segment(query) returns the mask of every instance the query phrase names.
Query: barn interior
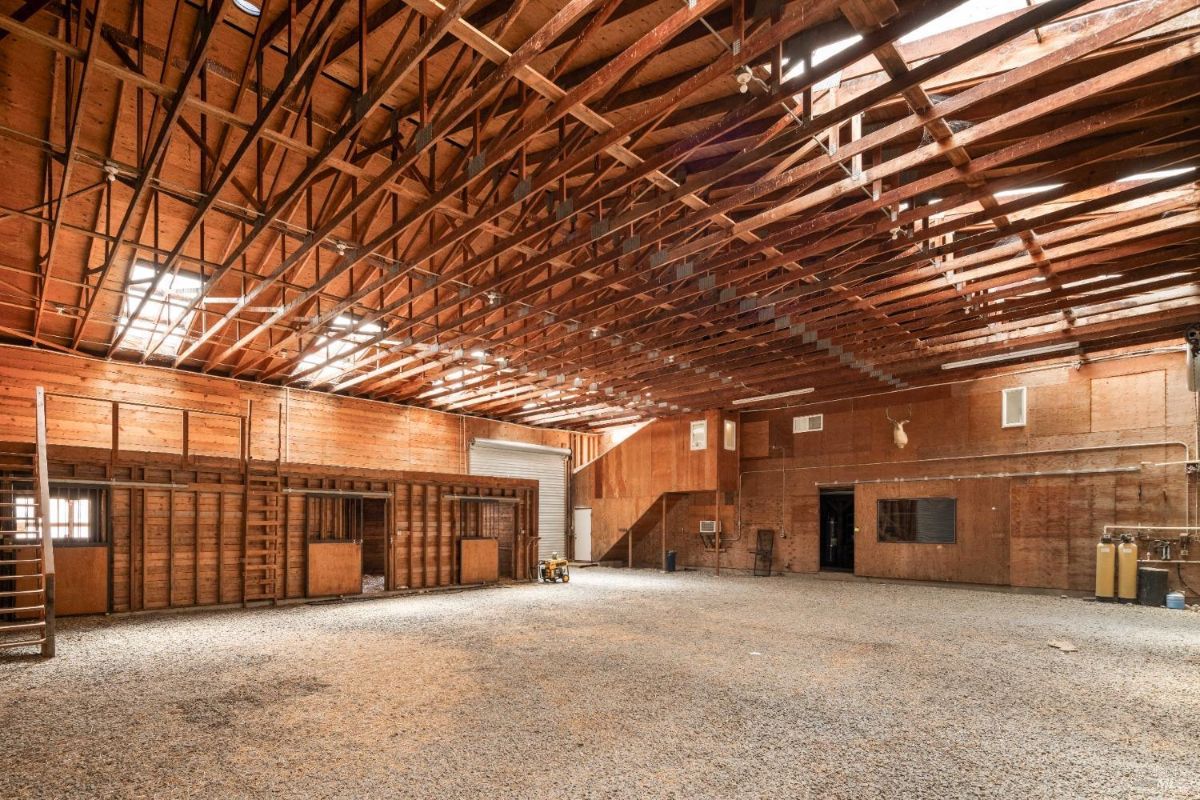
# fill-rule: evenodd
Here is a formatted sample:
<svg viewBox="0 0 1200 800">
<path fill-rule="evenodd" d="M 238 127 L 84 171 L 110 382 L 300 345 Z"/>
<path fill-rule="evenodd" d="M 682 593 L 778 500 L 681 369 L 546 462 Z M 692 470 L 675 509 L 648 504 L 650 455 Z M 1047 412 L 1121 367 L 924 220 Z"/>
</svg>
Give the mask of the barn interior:
<svg viewBox="0 0 1200 800">
<path fill-rule="evenodd" d="M 7 731 L 2 797 L 1196 797 L 1200 605 L 1200 0 L 0 0 L 0 648 L 0 729 Z"/>
</svg>

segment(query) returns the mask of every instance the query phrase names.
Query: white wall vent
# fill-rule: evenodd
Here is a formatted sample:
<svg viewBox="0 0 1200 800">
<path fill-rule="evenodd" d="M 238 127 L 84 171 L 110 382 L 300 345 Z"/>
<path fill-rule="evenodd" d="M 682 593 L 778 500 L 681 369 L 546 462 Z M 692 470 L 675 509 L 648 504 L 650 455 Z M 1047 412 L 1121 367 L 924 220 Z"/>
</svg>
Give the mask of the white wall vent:
<svg viewBox="0 0 1200 800">
<path fill-rule="evenodd" d="M 1017 427 L 1022 427 L 1026 425 L 1027 409 L 1027 396 L 1026 387 L 1017 387 L 1002 390 L 1002 427 L 1006 428 Z"/>
<path fill-rule="evenodd" d="M 823 414 L 812 414 L 814 415 L 798 416 L 793 418 L 793 433 L 817 432 L 823 430 Z"/>
</svg>

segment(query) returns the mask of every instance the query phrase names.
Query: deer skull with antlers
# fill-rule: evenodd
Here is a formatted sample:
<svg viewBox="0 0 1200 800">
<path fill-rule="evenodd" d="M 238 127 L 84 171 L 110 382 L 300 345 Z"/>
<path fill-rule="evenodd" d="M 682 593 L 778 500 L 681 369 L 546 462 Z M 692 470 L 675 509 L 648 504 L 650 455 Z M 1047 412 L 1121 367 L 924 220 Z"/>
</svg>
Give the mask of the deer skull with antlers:
<svg viewBox="0 0 1200 800">
<path fill-rule="evenodd" d="M 908 444 L 909 439 L 908 435 L 903 427 L 911 420 L 911 408 L 910 411 L 910 417 L 902 420 L 897 420 L 892 417 L 890 413 L 890 409 L 885 409 L 885 413 L 888 419 L 893 425 L 893 441 L 897 448 L 902 449 Z"/>
</svg>

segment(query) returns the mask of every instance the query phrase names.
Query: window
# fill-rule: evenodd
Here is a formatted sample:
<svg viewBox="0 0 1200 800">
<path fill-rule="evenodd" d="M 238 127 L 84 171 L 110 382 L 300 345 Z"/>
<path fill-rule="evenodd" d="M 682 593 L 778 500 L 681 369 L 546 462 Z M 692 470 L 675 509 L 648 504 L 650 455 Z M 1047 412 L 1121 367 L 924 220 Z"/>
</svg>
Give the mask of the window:
<svg viewBox="0 0 1200 800">
<path fill-rule="evenodd" d="M 725 450 L 732 451 L 736 450 L 736 443 L 737 425 L 735 421 L 731 420 L 725 420 L 723 426 L 723 445 Z"/>
<path fill-rule="evenodd" d="M 823 430 L 823 414 L 813 414 L 815 415 L 799 416 L 793 418 L 793 433 L 818 432 Z"/>
<path fill-rule="evenodd" d="M 705 420 L 701 420 L 691 422 L 690 429 L 690 449 L 694 451 L 706 449 L 707 443 L 707 424 Z"/>
<path fill-rule="evenodd" d="M 1002 390 L 1002 427 L 1006 428 L 1015 427 L 1023 427 L 1026 423 L 1027 401 L 1026 387 L 1016 387 Z"/>
<path fill-rule="evenodd" d="M 917 498 L 913 499 L 882 499 L 877 502 L 877 533 L 879 542 L 901 542 L 951 544 L 956 542 L 956 498 Z"/>
<path fill-rule="evenodd" d="M 100 522 L 100 509 L 103 504 L 103 490 L 92 488 L 74 489 L 52 489 L 50 499 L 50 527 L 54 543 L 77 544 L 93 544 L 106 542 Z M 37 540 L 39 529 L 34 497 L 17 495 L 14 499 L 14 520 L 17 540 Z"/>
<path fill-rule="evenodd" d="M 181 272 L 173 274 L 160 272 L 154 265 L 136 261 L 132 268 L 119 325 L 129 330 L 122 342 L 124 348 L 145 350 L 152 347 L 154 354 L 172 356 L 177 354 L 195 313 L 187 310 L 188 304 L 199 294 L 203 282 L 198 275 Z M 164 334 L 173 329 L 170 335 Z"/>
</svg>

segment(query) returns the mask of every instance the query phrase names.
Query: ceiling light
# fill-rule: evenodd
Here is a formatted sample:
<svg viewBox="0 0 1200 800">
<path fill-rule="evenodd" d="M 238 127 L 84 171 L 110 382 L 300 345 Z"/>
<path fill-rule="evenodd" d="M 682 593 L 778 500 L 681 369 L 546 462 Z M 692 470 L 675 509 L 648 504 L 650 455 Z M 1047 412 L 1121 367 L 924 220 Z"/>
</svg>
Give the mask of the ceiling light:
<svg viewBox="0 0 1200 800">
<path fill-rule="evenodd" d="M 471 351 L 470 355 L 475 358 L 481 360 L 485 360 L 487 357 L 487 353 L 483 350 L 477 349 L 472 351 Z"/>
<path fill-rule="evenodd" d="M 261 7 L 249 0 L 233 0 L 234 6 L 245 13 L 251 16 L 256 17 L 260 16 L 261 12 Z"/>
<path fill-rule="evenodd" d="M 739 93 L 746 93 L 748 90 L 748 85 L 753 78 L 753 74 L 749 68 L 744 66 L 737 71 L 735 76 L 739 89 Z"/>
<path fill-rule="evenodd" d="M 746 398 L 740 398 L 732 401 L 732 405 L 743 405 L 782 398 L 810 393 L 814 391 L 813 387 L 806 388 Z"/>
<path fill-rule="evenodd" d="M 1073 342 L 1064 342 L 1056 344 L 1013 351 L 958 361 L 944 363 L 941 367 L 944 370 L 983 365 L 1072 350 L 1077 350 L 1080 344 Z"/>
</svg>

